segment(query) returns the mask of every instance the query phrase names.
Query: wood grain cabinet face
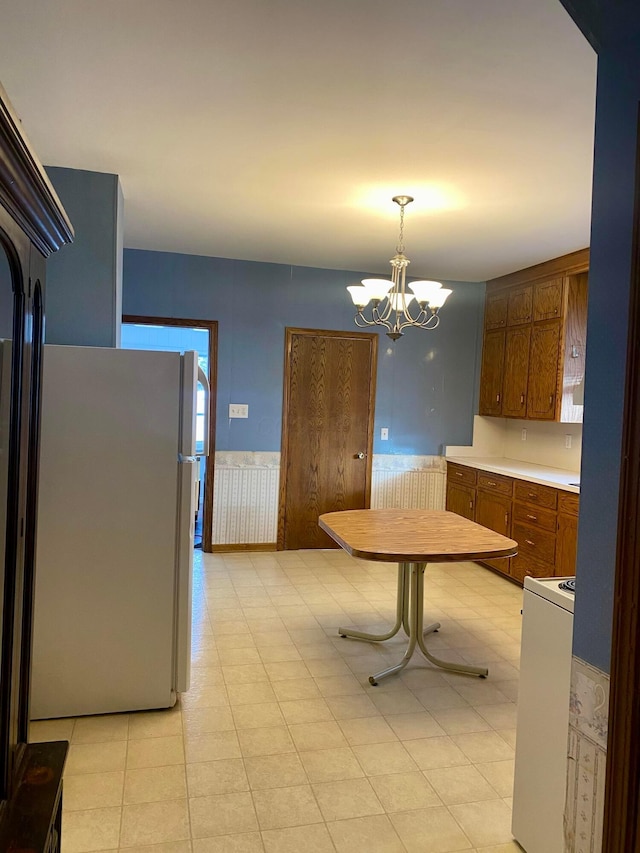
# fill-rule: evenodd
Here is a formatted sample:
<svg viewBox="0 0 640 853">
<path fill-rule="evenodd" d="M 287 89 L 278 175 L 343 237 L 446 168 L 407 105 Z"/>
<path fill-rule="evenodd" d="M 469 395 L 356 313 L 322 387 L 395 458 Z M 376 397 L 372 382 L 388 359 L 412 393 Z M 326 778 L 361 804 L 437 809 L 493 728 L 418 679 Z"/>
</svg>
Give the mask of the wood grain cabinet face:
<svg viewBox="0 0 640 853">
<path fill-rule="evenodd" d="M 533 318 L 534 322 L 552 319 L 560 319 L 563 315 L 563 278 L 559 278 L 548 281 L 539 282 L 534 286 L 533 301 Z"/>
<path fill-rule="evenodd" d="M 505 328 L 507 324 L 508 295 L 505 291 L 500 293 L 491 294 L 486 297 L 485 312 L 485 331 Z"/>
<path fill-rule="evenodd" d="M 476 491 L 476 487 L 449 482 L 447 484 L 446 505 L 446 509 L 472 521 L 475 521 L 475 513 Z"/>
<path fill-rule="evenodd" d="M 561 348 L 561 321 L 552 321 L 532 326 L 529 365 L 529 378 L 527 398 L 527 418 L 541 420 L 555 420 L 558 398 L 558 377 Z"/>
<path fill-rule="evenodd" d="M 527 397 L 529 377 L 529 356 L 531 333 L 531 326 L 526 325 L 508 329 L 506 333 L 502 407 L 502 416 L 510 418 L 525 418 L 527 414 Z"/>
<path fill-rule="evenodd" d="M 510 291 L 508 297 L 507 325 L 511 326 L 530 323 L 532 319 L 533 301 L 533 285 L 528 285 Z"/>
<path fill-rule="evenodd" d="M 500 416 L 502 412 L 502 399 L 505 352 L 505 331 L 490 331 L 485 334 L 484 340 L 481 371 L 481 380 L 479 410 L 480 415 Z"/>
<path fill-rule="evenodd" d="M 480 524 L 494 531 L 511 538 L 511 524 L 512 502 L 511 496 L 496 490 L 489 491 L 482 487 L 479 480 L 476 502 L 476 510 L 475 521 Z M 484 560 L 483 564 L 487 565 L 508 576 L 510 567 L 510 559 L 501 558 Z"/>
</svg>

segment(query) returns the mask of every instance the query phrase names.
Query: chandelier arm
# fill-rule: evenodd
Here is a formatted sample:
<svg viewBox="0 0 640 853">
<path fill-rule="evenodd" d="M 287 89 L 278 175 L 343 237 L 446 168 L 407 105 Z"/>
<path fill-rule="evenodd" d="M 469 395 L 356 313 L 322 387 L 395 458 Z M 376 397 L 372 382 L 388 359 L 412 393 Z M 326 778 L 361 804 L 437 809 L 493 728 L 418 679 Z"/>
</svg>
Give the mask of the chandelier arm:
<svg viewBox="0 0 640 853">
<path fill-rule="evenodd" d="M 413 327 L 420 328 L 427 330 L 433 330 L 439 325 L 440 319 L 438 315 L 434 313 L 427 318 L 425 310 L 420 313 L 425 315 L 423 320 L 420 315 L 414 320 L 408 320 L 400 325 L 400 329 L 413 326 Z"/>
</svg>

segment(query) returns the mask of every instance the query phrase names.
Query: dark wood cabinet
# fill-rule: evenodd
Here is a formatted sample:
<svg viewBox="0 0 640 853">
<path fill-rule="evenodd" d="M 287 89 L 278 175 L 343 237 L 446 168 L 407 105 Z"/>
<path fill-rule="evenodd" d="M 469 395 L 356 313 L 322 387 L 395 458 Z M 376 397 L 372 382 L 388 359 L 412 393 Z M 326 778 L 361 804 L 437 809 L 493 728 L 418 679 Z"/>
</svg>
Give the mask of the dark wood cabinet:
<svg viewBox="0 0 640 853">
<path fill-rule="evenodd" d="M 0 598 L 2 645 L 0 657 L 0 850 L 45 853 L 60 849 L 62 774 L 68 743 L 28 744 L 29 696 L 34 586 L 41 366 L 44 328 L 44 286 L 46 258 L 72 238 L 72 228 L 43 169 L 20 130 L 20 123 L 0 86 L 0 339 L 0 475 L 1 525 L 0 548 L 2 579 Z"/>
<path fill-rule="evenodd" d="M 509 559 L 486 560 L 479 562 L 522 584 L 526 576 L 545 577 L 575 575 L 576 564 L 579 499 L 578 494 L 520 479 L 476 469 L 470 465 L 448 462 L 447 467 L 447 499 L 446 508 L 513 539 L 518 542 L 518 555 Z"/>
<path fill-rule="evenodd" d="M 583 406 L 573 405 L 573 391 L 583 379 L 586 336 L 588 251 L 584 250 L 488 282 L 485 308 L 484 341 L 481 369 L 479 415 L 573 423 L 582 421 Z M 504 315 L 506 300 L 506 322 Z"/>
</svg>

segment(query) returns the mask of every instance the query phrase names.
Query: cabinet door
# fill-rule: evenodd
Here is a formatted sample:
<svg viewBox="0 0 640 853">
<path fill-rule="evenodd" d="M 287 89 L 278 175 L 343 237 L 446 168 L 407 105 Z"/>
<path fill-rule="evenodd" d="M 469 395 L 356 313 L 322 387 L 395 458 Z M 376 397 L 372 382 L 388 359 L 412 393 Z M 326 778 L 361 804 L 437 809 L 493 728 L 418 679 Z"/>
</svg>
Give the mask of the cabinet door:
<svg viewBox="0 0 640 853">
<path fill-rule="evenodd" d="M 558 378 L 560 359 L 561 321 L 553 321 L 532 326 L 529 367 L 529 378 L 527 398 L 527 415 L 528 419 L 551 420 L 556 419 Z"/>
<path fill-rule="evenodd" d="M 498 416 L 502 415 L 502 395 L 505 343 L 505 331 L 490 331 L 485 334 L 483 350 L 480 386 L 479 414 Z"/>
<path fill-rule="evenodd" d="M 447 483 L 446 509 L 473 521 L 475 520 L 475 509 L 476 491 L 473 487 L 451 483 Z"/>
<path fill-rule="evenodd" d="M 574 576 L 576 572 L 578 517 L 571 515 L 559 514 L 557 522 L 557 534 L 556 555 L 555 576 L 560 577 Z"/>
<path fill-rule="evenodd" d="M 530 323 L 532 318 L 533 290 L 532 284 L 512 290 L 509 294 L 507 320 L 507 325 L 512 326 Z"/>
<path fill-rule="evenodd" d="M 492 493 L 478 490 L 476 501 L 476 512 L 475 521 L 480 524 L 502 535 L 510 537 L 511 531 L 511 514 L 512 502 L 509 497 L 496 493 Z M 493 567 L 504 574 L 509 574 L 510 559 L 505 558 L 483 560 L 482 562 Z"/>
<path fill-rule="evenodd" d="M 508 330 L 506 334 L 503 387 L 502 416 L 512 418 L 525 418 L 527 414 L 527 397 L 529 366 L 529 355 L 531 332 L 531 326 L 520 326 Z"/>
<path fill-rule="evenodd" d="M 537 321 L 562 318 L 563 312 L 563 279 L 559 278 L 551 280 L 537 283 L 534 288 L 533 301 L 533 320 Z"/>
<path fill-rule="evenodd" d="M 485 330 L 490 330 L 504 328 L 507 322 L 508 292 L 504 292 L 488 294 L 486 298 L 485 313 Z"/>
</svg>

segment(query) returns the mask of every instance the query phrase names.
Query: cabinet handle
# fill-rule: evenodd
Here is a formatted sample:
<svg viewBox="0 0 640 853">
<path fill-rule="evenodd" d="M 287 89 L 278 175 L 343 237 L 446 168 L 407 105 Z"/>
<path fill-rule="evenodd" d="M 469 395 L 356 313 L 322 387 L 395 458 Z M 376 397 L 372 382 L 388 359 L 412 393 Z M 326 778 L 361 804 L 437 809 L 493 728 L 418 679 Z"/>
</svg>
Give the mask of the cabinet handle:
<svg viewBox="0 0 640 853">
<path fill-rule="evenodd" d="M 496 395 L 496 403 L 499 403 L 501 395 L 499 393 L 497 394 Z"/>
<path fill-rule="evenodd" d="M 537 494 L 533 493 L 528 493 L 528 497 L 534 500 L 535 500 L 538 498 Z"/>
<path fill-rule="evenodd" d="M 472 509 L 473 509 L 473 502 L 471 499 L 469 502 L 469 508 Z"/>
<path fill-rule="evenodd" d="M 505 527 L 509 526 L 508 525 L 509 519 L 509 513 L 505 513 Z"/>
<path fill-rule="evenodd" d="M 463 477 L 464 476 L 462 472 L 457 471 L 456 470 L 455 475 L 459 477 Z"/>
<path fill-rule="evenodd" d="M 554 310 L 554 314 L 557 314 L 558 313 L 558 309 L 557 306 Z"/>
<path fill-rule="evenodd" d="M 497 483 L 493 481 L 487 481 L 487 485 L 493 487 L 497 486 Z"/>
<path fill-rule="evenodd" d="M 535 547 L 535 542 L 531 541 L 532 540 L 525 539 L 525 543 L 533 547 Z"/>
<path fill-rule="evenodd" d="M 524 405 L 525 399 L 525 395 L 523 394 L 521 394 L 520 399 L 520 404 L 523 405 Z"/>
<path fill-rule="evenodd" d="M 536 516 L 528 514 L 527 513 L 526 517 L 531 520 L 536 521 L 538 520 Z"/>
<path fill-rule="evenodd" d="M 550 395 L 549 400 L 549 405 L 552 406 L 553 404 L 554 399 L 554 395 Z"/>
</svg>

